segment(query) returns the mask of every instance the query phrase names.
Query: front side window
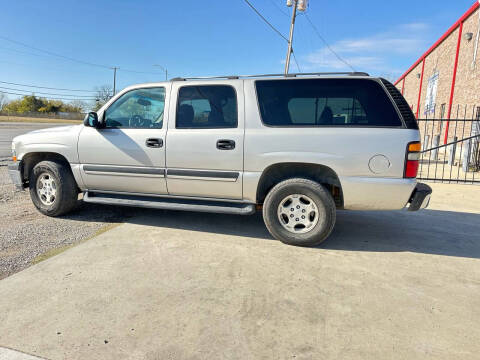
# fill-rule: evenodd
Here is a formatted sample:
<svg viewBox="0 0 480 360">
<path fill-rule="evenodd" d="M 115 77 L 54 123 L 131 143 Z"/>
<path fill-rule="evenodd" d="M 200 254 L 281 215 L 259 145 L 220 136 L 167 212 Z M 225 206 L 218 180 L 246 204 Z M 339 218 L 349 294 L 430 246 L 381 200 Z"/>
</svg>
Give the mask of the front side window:
<svg viewBox="0 0 480 360">
<path fill-rule="evenodd" d="M 162 128 L 163 124 L 165 100 L 165 88 L 161 87 L 157 88 L 146 88 L 133 90 L 126 93 L 114 102 L 105 112 L 105 126 L 108 128 Z"/>
<path fill-rule="evenodd" d="M 256 86 L 262 121 L 268 126 L 376 126 L 399 127 L 402 123 L 392 103 L 379 83 L 371 80 L 361 79 L 301 79 L 297 80 L 256 80 Z"/>
<path fill-rule="evenodd" d="M 236 91 L 230 86 L 220 85 L 209 85 L 207 86 L 184 86 L 179 89 L 176 118 L 176 128 L 186 128 L 190 129 L 195 128 L 236 128 L 238 123 Z"/>
</svg>

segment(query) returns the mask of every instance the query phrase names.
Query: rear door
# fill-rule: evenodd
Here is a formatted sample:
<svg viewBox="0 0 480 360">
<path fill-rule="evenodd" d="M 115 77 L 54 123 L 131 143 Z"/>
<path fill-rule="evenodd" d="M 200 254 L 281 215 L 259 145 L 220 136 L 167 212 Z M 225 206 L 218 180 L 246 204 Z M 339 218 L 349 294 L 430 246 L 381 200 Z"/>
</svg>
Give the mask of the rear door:
<svg viewBox="0 0 480 360">
<path fill-rule="evenodd" d="M 170 84 L 163 86 L 147 87 L 128 91 L 120 96 L 99 116 L 103 116 L 106 127 L 99 129 L 85 126 L 79 137 L 78 150 L 82 176 L 87 189 L 120 192 L 155 194 L 167 194 L 165 175 L 165 147 L 166 121 L 164 121 L 165 107 L 165 97 Z"/>
<path fill-rule="evenodd" d="M 205 83 L 195 82 L 174 82 L 172 86 L 166 153 L 167 177 L 167 183 L 169 194 L 173 195 L 233 199 L 242 199 L 244 119 L 243 81 L 239 80 L 219 81 Z"/>
</svg>

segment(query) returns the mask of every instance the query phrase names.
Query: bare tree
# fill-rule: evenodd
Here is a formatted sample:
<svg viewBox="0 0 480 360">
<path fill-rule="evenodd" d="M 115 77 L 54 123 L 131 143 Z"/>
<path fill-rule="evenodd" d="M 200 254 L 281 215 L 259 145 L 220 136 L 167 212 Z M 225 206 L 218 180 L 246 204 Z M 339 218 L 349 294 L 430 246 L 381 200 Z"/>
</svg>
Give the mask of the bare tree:
<svg viewBox="0 0 480 360">
<path fill-rule="evenodd" d="M 96 88 L 96 99 L 92 107 L 93 110 L 96 111 L 102 107 L 113 95 L 113 89 L 111 85 L 103 85 L 101 86 Z"/>
<path fill-rule="evenodd" d="M 80 112 L 84 113 L 87 112 L 90 107 L 90 105 L 86 102 L 82 100 L 74 100 L 70 102 L 70 104 L 74 110 Z"/>
<path fill-rule="evenodd" d="M 2 92 L 0 92 L 0 111 L 2 111 L 4 106 L 8 103 L 8 99 L 7 95 Z"/>
</svg>

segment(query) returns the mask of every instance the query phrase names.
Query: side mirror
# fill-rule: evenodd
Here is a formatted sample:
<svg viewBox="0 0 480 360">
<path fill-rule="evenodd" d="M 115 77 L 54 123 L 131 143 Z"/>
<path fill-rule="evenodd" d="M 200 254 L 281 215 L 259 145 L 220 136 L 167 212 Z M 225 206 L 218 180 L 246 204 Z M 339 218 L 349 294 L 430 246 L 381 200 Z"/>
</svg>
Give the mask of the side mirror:
<svg viewBox="0 0 480 360">
<path fill-rule="evenodd" d="M 85 118 L 84 123 L 85 126 L 94 127 L 94 128 L 98 128 L 99 126 L 98 116 L 96 112 L 89 112 Z"/>
</svg>

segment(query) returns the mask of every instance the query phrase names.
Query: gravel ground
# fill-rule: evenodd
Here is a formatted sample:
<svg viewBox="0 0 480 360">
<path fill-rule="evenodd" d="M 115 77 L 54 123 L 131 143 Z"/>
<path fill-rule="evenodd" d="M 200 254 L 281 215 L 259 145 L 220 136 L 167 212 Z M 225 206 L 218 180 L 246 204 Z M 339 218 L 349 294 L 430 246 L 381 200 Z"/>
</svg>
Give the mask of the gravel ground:
<svg viewBox="0 0 480 360">
<path fill-rule="evenodd" d="M 28 191 L 16 191 L 9 178 L 6 163 L 0 159 L 0 280 L 29 266 L 39 256 L 55 249 L 62 248 L 88 238 L 94 235 L 110 224 L 120 222 L 131 215 L 135 209 L 122 208 L 107 206 L 96 206 L 80 202 L 78 209 L 69 215 L 58 218 L 50 218 L 39 213 L 31 202 Z"/>
</svg>

